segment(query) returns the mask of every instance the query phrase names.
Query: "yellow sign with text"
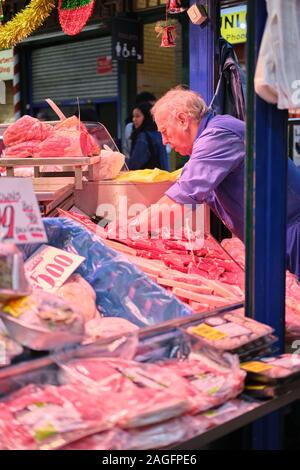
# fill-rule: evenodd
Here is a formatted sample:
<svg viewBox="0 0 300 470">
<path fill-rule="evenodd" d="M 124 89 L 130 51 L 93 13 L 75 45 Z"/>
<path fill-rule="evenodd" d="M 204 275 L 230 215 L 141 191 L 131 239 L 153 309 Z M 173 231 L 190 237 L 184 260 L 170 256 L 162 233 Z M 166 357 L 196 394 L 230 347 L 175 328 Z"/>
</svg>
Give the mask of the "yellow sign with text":
<svg viewBox="0 0 300 470">
<path fill-rule="evenodd" d="M 221 33 L 222 37 L 232 44 L 244 43 L 247 39 L 247 22 L 246 24 L 247 16 L 247 10 L 246 6 L 240 6 L 238 9 L 233 7 L 229 8 L 225 8 L 221 10 Z"/>
</svg>

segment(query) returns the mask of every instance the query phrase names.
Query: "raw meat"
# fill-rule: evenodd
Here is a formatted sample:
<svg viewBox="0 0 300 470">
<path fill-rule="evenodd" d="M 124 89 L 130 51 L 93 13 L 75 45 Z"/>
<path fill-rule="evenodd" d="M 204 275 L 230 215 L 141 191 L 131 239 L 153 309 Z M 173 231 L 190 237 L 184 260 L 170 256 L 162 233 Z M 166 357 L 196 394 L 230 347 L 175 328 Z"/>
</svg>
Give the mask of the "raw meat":
<svg viewBox="0 0 300 470">
<path fill-rule="evenodd" d="M 41 143 L 38 150 L 33 157 L 83 157 L 97 155 L 100 153 L 99 147 L 95 140 L 88 132 L 85 126 L 74 116 L 73 116 L 60 122 L 54 127 L 52 135 Z"/>
<path fill-rule="evenodd" d="M 83 384 L 90 390 L 94 388 L 95 393 L 106 392 L 117 394 L 116 400 L 122 406 L 123 414 L 118 423 L 120 427 L 129 428 L 143 426 L 163 421 L 182 414 L 190 410 L 191 406 L 187 398 L 189 384 L 171 371 L 152 364 L 140 364 L 133 361 L 119 359 L 99 358 L 90 358 L 70 361 L 67 365 L 61 365 L 60 382 L 65 383 Z"/>
<path fill-rule="evenodd" d="M 62 287 L 60 287 L 56 293 L 63 298 L 68 302 L 72 304 L 79 310 L 80 310 L 86 322 L 93 319 L 98 313 L 96 307 L 96 296 L 95 292 L 88 282 L 84 278 L 78 274 L 74 272 L 69 278 Z"/>
<path fill-rule="evenodd" d="M 85 326 L 85 338 L 84 343 L 94 342 L 100 339 L 117 336 L 131 332 L 137 331 L 138 327 L 132 323 L 125 319 L 118 317 L 103 317 L 97 316 L 97 317 L 87 322 Z"/>
<path fill-rule="evenodd" d="M 107 429 L 113 426 L 119 417 L 119 405 L 115 403 L 115 397 L 104 393 L 99 396 L 90 394 L 84 389 L 67 385 L 59 387 L 51 385 L 44 386 L 30 385 L 9 396 L 6 401 L 0 403 L 0 448 L 11 450 L 19 450 L 42 449 L 47 450 L 59 448 L 68 443 L 87 435 Z"/>
<path fill-rule="evenodd" d="M 28 141 L 24 142 L 18 143 L 6 147 L 3 152 L 3 157 L 6 158 L 21 158 L 32 157 L 37 150 L 38 150 L 40 142 L 38 141 Z"/>
<path fill-rule="evenodd" d="M 11 146 L 16 144 L 28 142 L 33 141 L 37 141 L 39 142 L 45 140 L 48 136 L 52 134 L 53 130 L 52 126 L 48 124 L 42 122 L 37 119 L 32 117 L 28 115 L 25 115 L 9 126 L 6 130 L 3 135 L 3 141 L 6 146 Z"/>
</svg>

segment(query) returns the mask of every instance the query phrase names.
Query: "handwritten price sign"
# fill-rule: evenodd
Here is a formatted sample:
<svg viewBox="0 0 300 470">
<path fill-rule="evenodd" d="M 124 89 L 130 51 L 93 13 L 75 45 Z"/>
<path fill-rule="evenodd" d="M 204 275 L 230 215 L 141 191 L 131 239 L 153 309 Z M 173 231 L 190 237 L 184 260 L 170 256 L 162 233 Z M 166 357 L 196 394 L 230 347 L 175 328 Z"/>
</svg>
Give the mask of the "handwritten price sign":
<svg viewBox="0 0 300 470">
<path fill-rule="evenodd" d="M 64 283 L 82 262 L 86 258 L 46 245 L 42 245 L 25 263 L 25 270 L 28 278 L 33 288 L 38 288 L 49 292 L 53 292 L 63 285 Z"/>
<path fill-rule="evenodd" d="M 34 192 L 31 179 L 27 178 L 19 178 L 1 177 L 0 190 L 0 242 L 6 240 L 11 242 L 24 244 L 29 243 L 39 243 L 47 241 L 47 237 L 45 232 L 36 198 Z"/>
</svg>

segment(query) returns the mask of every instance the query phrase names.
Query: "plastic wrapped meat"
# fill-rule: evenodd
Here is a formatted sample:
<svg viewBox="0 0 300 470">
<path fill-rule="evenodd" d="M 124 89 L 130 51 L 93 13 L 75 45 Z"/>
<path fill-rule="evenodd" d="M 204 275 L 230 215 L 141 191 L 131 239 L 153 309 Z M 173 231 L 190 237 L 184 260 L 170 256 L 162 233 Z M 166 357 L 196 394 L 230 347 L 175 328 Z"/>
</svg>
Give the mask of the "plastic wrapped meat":
<svg viewBox="0 0 300 470">
<path fill-rule="evenodd" d="M 106 338 L 113 337 L 132 332 L 137 331 L 138 327 L 132 323 L 125 319 L 117 317 L 103 317 L 97 316 L 97 317 L 87 322 L 85 326 L 85 338 L 84 342 L 85 344 Z"/>
<path fill-rule="evenodd" d="M 12 359 L 18 355 L 22 354 L 23 350 L 22 346 L 17 343 L 12 339 L 8 335 L 8 333 L 4 325 L 0 319 L 0 368 L 10 364 Z"/>
<path fill-rule="evenodd" d="M 31 288 L 25 276 L 23 258 L 22 254 L 14 244 L 8 243 L 0 244 L 0 301 L 4 301 L 11 298 L 15 298 L 30 294 L 31 292 Z"/>
<path fill-rule="evenodd" d="M 196 337 L 200 338 L 202 342 L 210 345 L 217 349 L 222 350 L 234 351 L 246 344 L 253 342 L 262 337 L 269 335 L 273 332 L 272 328 L 249 318 L 243 317 L 237 314 L 225 314 L 223 315 L 208 317 L 197 326 L 192 326 L 187 328 L 187 332 Z"/>
<path fill-rule="evenodd" d="M 50 350 L 60 348 L 70 344 L 78 343 L 82 341 L 84 330 L 84 321 L 80 311 L 76 309 L 70 304 L 63 299 L 55 295 L 40 290 L 33 293 L 32 295 L 8 302 L 2 307 L 1 316 L 10 336 L 23 345 L 35 350 Z"/>
<path fill-rule="evenodd" d="M 113 429 L 92 435 L 71 443 L 61 449 L 62 450 L 120 450 L 124 449 L 128 450 L 127 444 L 128 442 L 128 432 L 118 428 L 113 428 Z"/>
<path fill-rule="evenodd" d="M 168 446 L 189 439 L 206 431 L 211 425 L 209 420 L 203 417 L 201 421 L 194 416 L 186 415 L 181 417 L 172 419 L 155 425 L 134 429 L 122 430 L 118 428 L 81 439 L 80 441 L 74 442 L 62 449 L 64 450 L 137 450 L 156 449 Z"/>
<path fill-rule="evenodd" d="M 240 400 L 231 400 L 216 409 L 210 410 L 206 412 L 198 417 L 200 422 L 205 418 L 209 421 L 212 426 L 217 426 L 222 424 L 254 409 L 259 405 L 259 403 L 244 401 L 246 400 Z"/>
<path fill-rule="evenodd" d="M 298 376 L 300 372 L 300 357 L 296 354 L 283 354 L 276 357 L 267 357 L 254 361 L 244 363 L 240 366 L 248 373 L 250 379 L 257 381 L 263 382 L 267 382 L 271 379 L 283 380 L 289 378 L 296 375 Z"/>
<path fill-rule="evenodd" d="M 6 130 L 3 135 L 3 141 L 6 147 L 26 142 L 35 141 L 42 141 L 46 139 L 53 131 L 52 126 L 41 121 L 28 115 L 24 115 L 14 123 L 11 124 Z"/>
<path fill-rule="evenodd" d="M 116 399 L 123 408 L 124 415 L 119 421 L 118 425 L 125 428 L 144 426 L 176 417 L 190 410 L 190 404 L 187 400 L 187 395 L 189 384 L 171 371 L 152 364 L 140 364 L 133 361 L 119 359 L 90 358 L 71 361 L 66 365 L 61 365 L 61 371 L 59 375 L 60 383 L 71 383 L 83 385 L 90 390 L 94 389 L 95 393 L 108 392 L 118 395 Z"/>
<path fill-rule="evenodd" d="M 189 399 L 193 409 L 193 413 L 198 413 L 204 411 L 222 404 L 228 400 L 234 398 L 241 393 L 244 387 L 244 382 L 246 375 L 244 371 L 240 370 L 239 365 L 239 361 L 233 355 L 231 358 L 232 362 L 230 367 L 222 367 L 211 361 L 203 355 L 193 355 L 193 358 L 182 361 L 169 361 L 164 363 L 164 367 L 188 381 L 190 385 L 190 390 Z"/>
<path fill-rule="evenodd" d="M 11 450 L 29 450 L 40 449 L 45 450 L 56 449 L 87 435 L 106 430 L 113 426 L 119 417 L 119 405 L 115 403 L 114 397 L 104 393 L 100 396 L 90 395 L 85 390 L 78 387 L 66 386 L 57 387 L 52 385 L 43 386 L 29 385 L 9 396 L 6 401 L 0 403 L 0 448 Z"/>
<path fill-rule="evenodd" d="M 73 273 L 68 279 L 63 285 L 63 286 L 58 289 L 57 294 L 68 302 L 76 306 L 76 308 L 80 310 L 86 322 L 92 320 L 98 313 L 96 307 L 96 296 L 95 292 L 91 286 L 83 277 L 76 273 Z"/>
</svg>

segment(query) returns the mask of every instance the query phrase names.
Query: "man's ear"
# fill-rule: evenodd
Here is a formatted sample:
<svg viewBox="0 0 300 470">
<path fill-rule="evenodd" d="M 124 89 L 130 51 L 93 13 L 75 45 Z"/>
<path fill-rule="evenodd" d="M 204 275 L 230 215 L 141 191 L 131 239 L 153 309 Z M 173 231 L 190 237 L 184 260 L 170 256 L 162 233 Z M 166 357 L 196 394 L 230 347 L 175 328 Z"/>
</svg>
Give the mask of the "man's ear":
<svg viewBox="0 0 300 470">
<path fill-rule="evenodd" d="M 181 111 L 183 112 L 178 112 L 176 116 L 179 122 L 182 127 L 183 130 L 187 130 L 189 125 L 189 117 L 186 112 Z"/>
</svg>

